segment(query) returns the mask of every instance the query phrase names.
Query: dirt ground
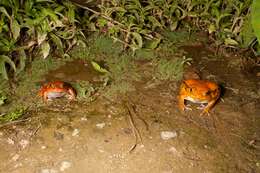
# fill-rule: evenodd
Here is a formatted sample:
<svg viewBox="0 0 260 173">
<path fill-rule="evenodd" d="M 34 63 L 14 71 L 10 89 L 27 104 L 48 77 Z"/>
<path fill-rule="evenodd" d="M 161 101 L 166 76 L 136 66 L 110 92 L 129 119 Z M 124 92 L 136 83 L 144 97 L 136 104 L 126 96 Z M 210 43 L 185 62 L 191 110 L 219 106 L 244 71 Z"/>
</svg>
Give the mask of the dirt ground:
<svg viewBox="0 0 260 173">
<path fill-rule="evenodd" d="M 153 78 L 151 61 L 135 61 L 135 67 L 141 79 L 133 83 L 134 89 L 129 91 L 125 94 L 109 99 L 103 95 L 106 89 L 96 95 L 96 99 L 90 102 L 77 101 L 70 103 L 65 99 L 59 99 L 47 104 L 42 103 L 30 110 L 24 120 L 0 127 L 0 172 L 7 173 L 56 173 L 60 172 L 73 173 L 210 173 L 255 173 L 260 172 L 260 92 L 259 88 L 260 82 L 259 78 L 252 74 L 243 74 L 239 67 L 240 59 L 235 56 L 210 58 L 214 54 L 201 45 L 195 46 L 184 46 L 180 48 L 184 50 L 187 56 L 193 58 L 193 66 L 200 71 L 202 78 L 218 82 L 222 88 L 222 96 L 211 112 L 210 116 L 200 116 L 200 110 L 195 109 L 181 113 L 178 108 L 177 103 L 178 90 L 180 82 L 170 81 L 158 81 Z M 162 135 L 168 132 L 171 136 L 166 137 Z"/>
</svg>

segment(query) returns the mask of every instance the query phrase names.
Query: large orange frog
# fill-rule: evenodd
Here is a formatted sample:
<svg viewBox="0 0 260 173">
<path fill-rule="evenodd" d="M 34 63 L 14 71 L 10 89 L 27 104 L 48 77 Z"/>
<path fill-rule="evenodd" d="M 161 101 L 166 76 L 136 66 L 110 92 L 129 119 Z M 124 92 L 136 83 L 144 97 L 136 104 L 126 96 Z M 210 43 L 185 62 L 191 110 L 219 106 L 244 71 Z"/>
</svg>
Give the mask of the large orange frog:
<svg viewBox="0 0 260 173">
<path fill-rule="evenodd" d="M 69 100 L 74 100 L 76 97 L 76 92 L 74 88 L 69 84 L 65 82 L 59 81 L 55 81 L 53 82 L 49 82 L 43 85 L 41 88 L 39 92 L 39 94 L 43 99 L 46 102 L 55 98 L 63 97 L 64 96 L 68 97 Z"/>
<path fill-rule="evenodd" d="M 202 111 L 201 115 L 205 114 L 209 114 L 210 109 L 211 109 L 219 98 L 220 96 L 220 88 L 216 83 L 209 81 L 205 80 L 193 79 L 189 79 L 183 81 L 180 88 L 179 96 L 178 101 L 179 99 L 179 108 L 183 111 L 186 109 L 184 108 L 188 109 L 185 105 L 185 100 L 187 100 L 196 103 L 207 104 L 204 108 L 203 113 Z"/>
</svg>

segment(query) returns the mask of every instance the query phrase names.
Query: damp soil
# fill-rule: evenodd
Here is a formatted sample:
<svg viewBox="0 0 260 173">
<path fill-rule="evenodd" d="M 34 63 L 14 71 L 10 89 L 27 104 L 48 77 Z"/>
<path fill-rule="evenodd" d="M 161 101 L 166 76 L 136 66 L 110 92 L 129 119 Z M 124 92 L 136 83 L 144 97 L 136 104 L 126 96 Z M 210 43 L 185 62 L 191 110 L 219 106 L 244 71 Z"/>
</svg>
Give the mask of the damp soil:
<svg viewBox="0 0 260 173">
<path fill-rule="evenodd" d="M 135 66 L 142 80 L 132 82 L 135 89 L 122 95 L 109 99 L 100 92 L 92 102 L 75 101 L 70 103 L 65 99 L 59 99 L 47 104 L 42 103 L 30 110 L 25 121 L 0 127 L 0 172 L 19 173 L 54 173 L 58 172 L 77 173 L 191 173 L 255 173 L 260 172 L 260 117 L 259 76 L 250 77 L 241 73 L 239 57 L 216 57 L 214 52 L 209 51 L 202 45 L 186 46 L 179 47 L 186 52 L 186 56 L 193 58 L 193 67 L 199 70 L 202 78 L 217 82 L 222 88 L 222 96 L 211 112 L 210 116 L 200 116 L 200 110 L 195 109 L 183 113 L 178 110 L 177 101 L 178 89 L 180 82 L 170 81 L 154 81 L 151 64 L 149 60 L 135 62 Z M 79 61 L 75 61 L 50 72 L 45 75 L 45 80 L 64 80 L 68 82 L 80 80 L 93 80 L 99 75 L 91 70 L 86 70 L 87 65 Z M 176 135 L 169 139 L 162 139 L 161 134 L 166 131 Z"/>
</svg>

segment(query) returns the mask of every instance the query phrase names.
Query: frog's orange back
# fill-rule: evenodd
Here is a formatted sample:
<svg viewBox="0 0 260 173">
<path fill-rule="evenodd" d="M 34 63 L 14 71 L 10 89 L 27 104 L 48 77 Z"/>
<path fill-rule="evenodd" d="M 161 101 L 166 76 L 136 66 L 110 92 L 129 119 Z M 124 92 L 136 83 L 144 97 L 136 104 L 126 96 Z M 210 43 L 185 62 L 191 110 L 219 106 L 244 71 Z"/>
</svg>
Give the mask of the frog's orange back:
<svg viewBox="0 0 260 173">
<path fill-rule="evenodd" d="M 200 97 L 206 97 L 207 95 L 213 98 L 219 97 L 220 90 L 219 86 L 215 83 L 210 81 L 205 80 L 189 79 L 188 80 L 184 80 L 182 86 L 183 87 L 185 91 L 182 92 L 185 92 L 191 96 Z"/>
<path fill-rule="evenodd" d="M 43 85 L 38 93 L 39 96 L 43 96 L 45 94 L 43 93 L 49 90 L 60 90 L 65 88 L 63 87 L 66 87 L 64 82 L 60 81 L 56 81 L 52 82 L 49 82 Z"/>
</svg>

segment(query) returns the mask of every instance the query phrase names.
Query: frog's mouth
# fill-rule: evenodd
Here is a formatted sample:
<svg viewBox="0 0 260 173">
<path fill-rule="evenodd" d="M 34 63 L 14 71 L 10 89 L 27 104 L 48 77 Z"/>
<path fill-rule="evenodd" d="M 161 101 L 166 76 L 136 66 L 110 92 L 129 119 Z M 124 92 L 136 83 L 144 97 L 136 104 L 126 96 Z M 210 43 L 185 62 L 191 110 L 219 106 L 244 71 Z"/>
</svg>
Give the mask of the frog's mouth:
<svg viewBox="0 0 260 173">
<path fill-rule="evenodd" d="M 189 97 L 185 97 L 184 99 L 192 102 L 195 103 L 205 104 L 209 102 L 207 100 L 195 99 L 191 97 L 187 96 Z"/>
<path fill-rule="evenodd" d="M 66 95 L 66 93 L 64 92 L 49 92 L 47 96 L 48 99 L 52 99 L 62 97 Z"/>
</svg>

